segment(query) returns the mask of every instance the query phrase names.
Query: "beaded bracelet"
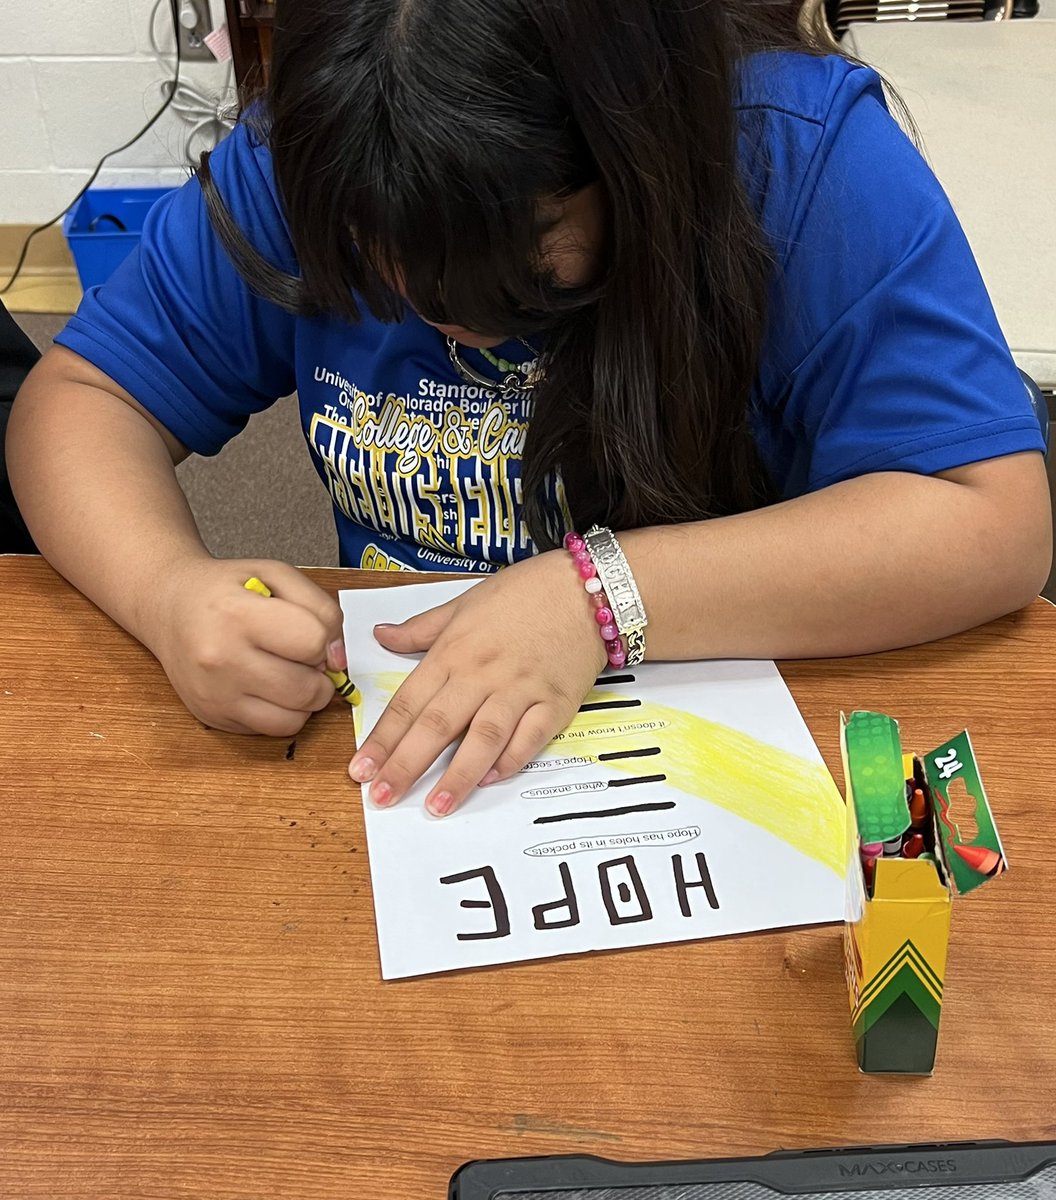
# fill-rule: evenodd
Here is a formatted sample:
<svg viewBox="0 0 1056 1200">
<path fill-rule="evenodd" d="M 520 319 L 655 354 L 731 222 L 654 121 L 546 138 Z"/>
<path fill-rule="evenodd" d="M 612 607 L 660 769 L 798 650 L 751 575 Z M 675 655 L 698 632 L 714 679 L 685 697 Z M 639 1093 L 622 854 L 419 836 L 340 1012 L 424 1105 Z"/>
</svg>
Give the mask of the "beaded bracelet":
<svg viewBox="0 0 1056 1200">
<path fill-rule="evenodd" d="M 610 602 L 609 606 L 614 614 L 614 622 L 621 637 L 625 639 L 627 667 L 637 666 L 644 660 L 646 651 L 645 632 L 648 620 L 633 574 L 617 538 L 610 529 L 595 525 L 584 535 L 583 540 Z"/>
<path fill-rule="evenodd" d="M 584 540 L 579 534 L 573 532 L 566 535 L 563 543 L 576 565 L 592 604 L 596 623 L 605 646 L 609 665 L 615 669 L 623 668 L 627 659 L 627 654 L 616 627 L 614 614 L 609 605 L 590 552 Z"/>
</svg>

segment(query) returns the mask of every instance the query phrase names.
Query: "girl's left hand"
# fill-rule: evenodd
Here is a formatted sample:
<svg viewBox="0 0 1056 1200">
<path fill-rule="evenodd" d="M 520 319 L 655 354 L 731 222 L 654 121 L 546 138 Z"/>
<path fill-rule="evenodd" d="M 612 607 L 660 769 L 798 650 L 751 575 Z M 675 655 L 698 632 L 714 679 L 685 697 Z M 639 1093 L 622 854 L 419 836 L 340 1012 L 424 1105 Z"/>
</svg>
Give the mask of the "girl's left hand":
<svg viewBox="0 0 1056 1200">
<path fill-rule="evenodd" d="M 568 724 L 608 661 L 592 609 L 570 557 L 561 549 L 526 559 L 489 577 L 460 597 L 399 624 L 375 626 L 376 639 L 386 648 L 399 653 L 428 652 L 398 690 L 350 764 L 349 773 L 358 783 L 372 782 L 369 799 L 383 807 L 397 802 L 448 747 L 462 738 L 453 759 L 425 801 L 428 811 L 439 817 L 454 811 L 475 787 L 515 774 Z"/>
</svg>

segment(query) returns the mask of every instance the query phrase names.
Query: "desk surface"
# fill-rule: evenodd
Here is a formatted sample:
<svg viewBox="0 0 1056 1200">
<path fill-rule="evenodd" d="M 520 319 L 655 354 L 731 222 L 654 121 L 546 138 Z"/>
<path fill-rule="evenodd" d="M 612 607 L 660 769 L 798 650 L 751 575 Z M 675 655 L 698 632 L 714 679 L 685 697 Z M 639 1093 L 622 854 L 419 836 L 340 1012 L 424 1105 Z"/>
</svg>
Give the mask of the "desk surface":
<svg viewBox="0 0 1056 1200">
<path fill-rule="evenodd" d="M 784 664 L 784 675 L 839 782 L 838 710 L 876 706 L 900 717 L 906 744 L 922 750 L 969 725 L 1013 868 L 1008 876 L 956 906 L 937 1072 L 931 1080 L 863 1077 L 855 1067 L 837 926 L 582 957 L 385 984 L 379 978 L 360 799 L 345 770 L 354 743 L 348 710 L 335 704 L 290 743 L 209 732 L 183 711 L 151 657 L 36 559 L 0 559 L 0 1195 L 17 1200 L 122 1200 L 127 1197 L 442 1200 L 451 1170 L 470 1158 L 582 1152 L 627 1159 L 730 1155 L 809 1146 L 962 1138 L 1056 1138 L 1056 903 L 1050 874 L 1056 851 L 1051 793 L 1056 770 L 1056 610 L 1042 602 L 985 628 L 923 649 L 850 660 Z M 391 584 L 390 577 L 319 570 L 325 587 Z"/>
</svg>

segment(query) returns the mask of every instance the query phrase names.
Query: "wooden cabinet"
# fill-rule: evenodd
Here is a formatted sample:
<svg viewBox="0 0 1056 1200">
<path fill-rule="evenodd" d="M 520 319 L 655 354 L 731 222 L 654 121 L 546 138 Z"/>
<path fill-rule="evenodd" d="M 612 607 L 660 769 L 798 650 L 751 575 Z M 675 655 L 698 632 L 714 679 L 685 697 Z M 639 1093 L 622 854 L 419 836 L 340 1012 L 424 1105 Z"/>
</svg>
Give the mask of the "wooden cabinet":
<svg viewBox="0 0 1056 1200">
<path fill-rule="evenodd" d="M 227 21 L 232 47 L 235 74 L 240 91 L 245 95 L 266 82 L 271 55 L 271 36 L 275 20 L 276 0 L 225 0 Z M 801 6 L 816 9 L 825 4 L 835 9 L 840 0 L 767 0 L 773 20 L 787 29 L 793 25 Z M 985 0 L 950 0 L 950 7 L 966 6 L 980 8 Z M 895 3 L 897 0 L 883 0 L 884 3 Z M 287 4 L 296 0 L 282 0 Z M 856 0 L 860 4 L 867 0 Z M 875 7 L 879 0 L 874 0 Z"/>
<path fill-rule="evenodd" d="M 271 37 L 276 7 L 275 0 L 225 0 L 227 21 L 231 42 L 235 74 L 240 93 L 244 96 L 266 82 L 271 53 Z"/>
</svg>

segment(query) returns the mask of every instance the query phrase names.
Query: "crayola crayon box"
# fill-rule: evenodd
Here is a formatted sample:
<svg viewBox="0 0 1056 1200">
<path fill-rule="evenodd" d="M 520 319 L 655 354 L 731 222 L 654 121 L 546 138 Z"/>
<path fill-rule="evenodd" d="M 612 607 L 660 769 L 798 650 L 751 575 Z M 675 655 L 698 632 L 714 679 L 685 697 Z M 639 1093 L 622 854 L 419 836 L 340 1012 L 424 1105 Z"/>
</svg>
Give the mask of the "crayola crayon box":
<svg viewBox="0 0 1056 1200">
<path fill-rule="evenodd" d="M 841 742 L 847 798 L 848 907 L 843 946 L 858 1064 L 862 1072 L 930 1074 L 934 1065 L 944 985 L 953 895 L 970 892 L 1008 867 L 966 730 L 922 757 L 903 753 L 896 721 L 881 713 L 857 712 L 842 718 Z"/>
</svg>

